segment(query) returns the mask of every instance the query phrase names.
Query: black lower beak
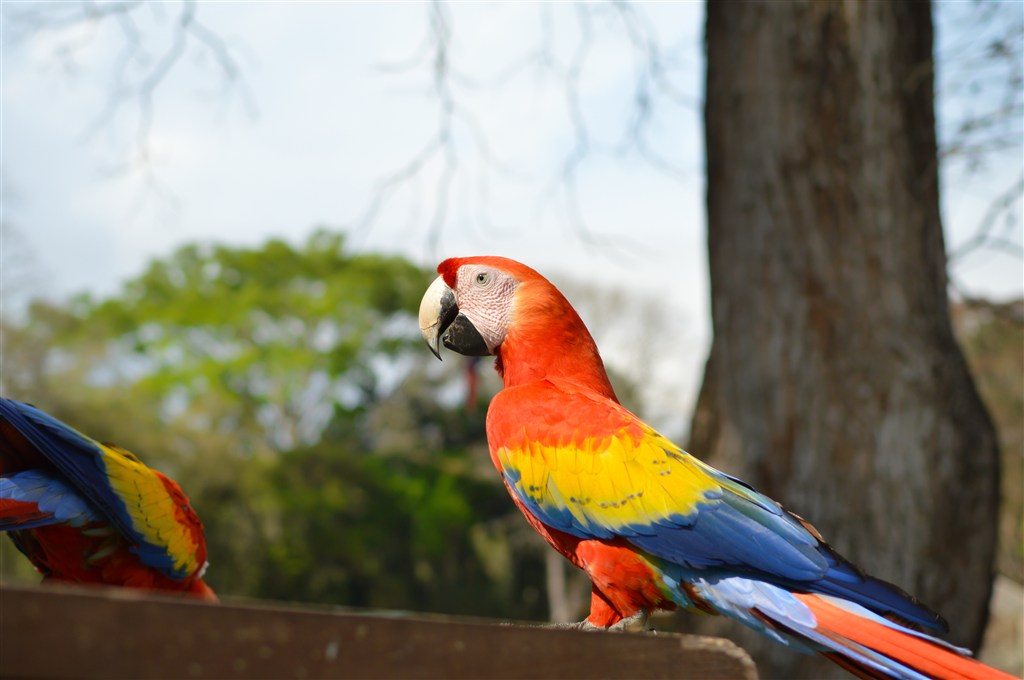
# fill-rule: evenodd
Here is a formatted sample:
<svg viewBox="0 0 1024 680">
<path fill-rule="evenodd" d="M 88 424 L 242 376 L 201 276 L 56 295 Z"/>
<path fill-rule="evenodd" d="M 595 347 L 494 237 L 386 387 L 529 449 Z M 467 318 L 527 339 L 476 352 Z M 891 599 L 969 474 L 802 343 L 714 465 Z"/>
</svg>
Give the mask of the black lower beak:
<svg viewBox="0 0 1024 680">
<path fill-rule="evenodd" d="M 443 329 L 442 342 L 448 348 L 466 356 L 486 356 L 491 353 L 483 337 L 468 319 L 460 312 L 449 324 L 447 328 Z"/>
</svg>

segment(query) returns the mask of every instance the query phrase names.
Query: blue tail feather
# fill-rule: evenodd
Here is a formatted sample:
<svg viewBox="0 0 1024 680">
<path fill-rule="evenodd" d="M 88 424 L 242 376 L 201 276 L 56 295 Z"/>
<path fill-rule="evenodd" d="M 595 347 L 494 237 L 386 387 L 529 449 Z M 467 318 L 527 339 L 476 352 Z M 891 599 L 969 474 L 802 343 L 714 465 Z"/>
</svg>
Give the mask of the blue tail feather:
<svg viewBox="0 0 1024 680">
<path fill-rule="evenodd" d="M 836 596 L 859 604 L 879 614 L 896 616 L 903 622 L 920 626 L 926 629 L 938 632 L 948 632 L 949 628 L 948 624 L 941 616 L 895 585 L 868 575 L 834 551 L 826 544 L 822 544 L 823 552 L 830 563 L 830 568 L 823 578 L 815 582 L 805 590 Z"/>
</svg>

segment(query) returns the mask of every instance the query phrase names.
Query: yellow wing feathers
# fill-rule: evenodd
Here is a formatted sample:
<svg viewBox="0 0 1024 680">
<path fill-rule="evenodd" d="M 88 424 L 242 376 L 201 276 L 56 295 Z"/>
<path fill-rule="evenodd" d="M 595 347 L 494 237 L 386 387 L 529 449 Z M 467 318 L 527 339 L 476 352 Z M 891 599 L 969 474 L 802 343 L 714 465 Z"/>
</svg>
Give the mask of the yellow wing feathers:
<svg viewBox="0 0 1024 680">
<path fill-rule="evenodd" d="M 142 463 L 131 453 L 112 445 L 100 444 L 110 485 L 125 505 L 133 527 L 146 542 L 158 546 L 163 546 L 173 561 L 174 569 L 183 573 L 193 573 L 199 569 L 197 558 L 197 544 L 190 528 L 182 523 L 183 508 L 173 496 L 160 475 Z"/>
<path fill-rule="evenodd" d="M 697 461 L 651 430 L 638 439 L 625 432 L 612 436 L 564 441 L 556 445 L 546 445 L 535 442 L 524 448 L 503 447 L 497 451 L 503 470 L 511 473 L 520 492 L 541 507 L 567 511 L 582 526 L 599 526 L 611 529 L 652 524 L 671 517 L 679 519 L 694 512 L 698 503 L 720 488 Z"/>
</svg>

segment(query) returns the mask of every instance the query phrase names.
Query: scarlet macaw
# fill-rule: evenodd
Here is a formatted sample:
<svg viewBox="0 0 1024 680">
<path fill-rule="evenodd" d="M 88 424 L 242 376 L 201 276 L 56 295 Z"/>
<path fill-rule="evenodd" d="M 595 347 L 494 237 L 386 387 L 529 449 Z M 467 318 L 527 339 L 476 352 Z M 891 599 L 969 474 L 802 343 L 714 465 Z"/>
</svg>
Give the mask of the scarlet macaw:
<svg viewBox="0 0 1024 680">
<path fill-rule="evenodd" d="M 738 479 L 722 473 L 679 448 L 618 403 L 592 336 L 565 297 L 540 274 L 520 263 L 499 256 L 445 259 L 421 303 L 419 318 L 422 335 L 439 359 L 439 344 L 467 356 L 493 355 L 504 386 L 489 404 L 486 427 L 491 458 L 515 504 L 546 541 L 590 577 L 593 586 L 589 617 L 576 626 L 585 629 L 621 628 L 645 622 L 652 610 L 682 608 L 733 617 L 779 642 L 806 653 L 817 652 L 863 676 L 899 678 L 1004 676 L 969 657 L 969 652 L 914 630 L 948 631 L 947 623 L 937 614 L 892 584 L 868 576 L 830 547 L 812 525 Z"/>
<path fill-rule="evenodd" d="M 209 600 L 218 599 L 202 578 L 206 565 L 206 547 L 202 524 L 177 483 L 144 464 L 131 453 L 114 445 L 98 443 L 33 406 L 9 399 L 0 399 L 0 531 L 5 531 L 48 581 L 113 585 L 163 591 L 181 591 Z"/>
</svg>

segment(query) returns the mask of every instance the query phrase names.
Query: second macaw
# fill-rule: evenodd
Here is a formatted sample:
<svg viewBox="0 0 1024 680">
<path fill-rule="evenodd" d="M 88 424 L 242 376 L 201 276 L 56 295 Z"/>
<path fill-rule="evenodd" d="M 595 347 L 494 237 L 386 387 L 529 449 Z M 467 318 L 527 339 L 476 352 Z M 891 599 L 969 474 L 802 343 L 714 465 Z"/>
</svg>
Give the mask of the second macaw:
<svg viewBox="0 0 1024 680">
<path fill-rule="evenodd" d="M 591 610 L 581 629 L 615 628 L 645 621 L 652 610 L 681 608 L 733 617 L 783 644 L 807 653 L 821 653 L 860 676 L 886 678 L 960 678 L 1009 677 L 972 659 L 968 652 L 917 630 L 944 631 L 947 623 L 937 614 L 895 586 L 867 575 L 833 550 L 810 524 L 738 479 L 722 473 L 679 448 L 618 403 L 592 336 L 565 297 L 544 277 L 523 264 L 499 256 L 445 259 L 421 303 L 419 319 L 422 334 L 438 358 L 440 345 L 469 356 L 493 355 L 504 386 L 489 405 L 486 426 L 491 458 L 515 504 L 548 543 L 588 575 L 592 583 Z"/>
<path fill-rule="evenodd" d="M 0 527 L 48 581 L 111 585 L 150 590 L 183 592 L 209 600 L 218 599 L 203 579 L 207 553 L 202 523 L 177 483 L 145 465 L 133 454 L 114 445 L 97 442 L 31 405 L 0 397 Z"/>
</svg>

